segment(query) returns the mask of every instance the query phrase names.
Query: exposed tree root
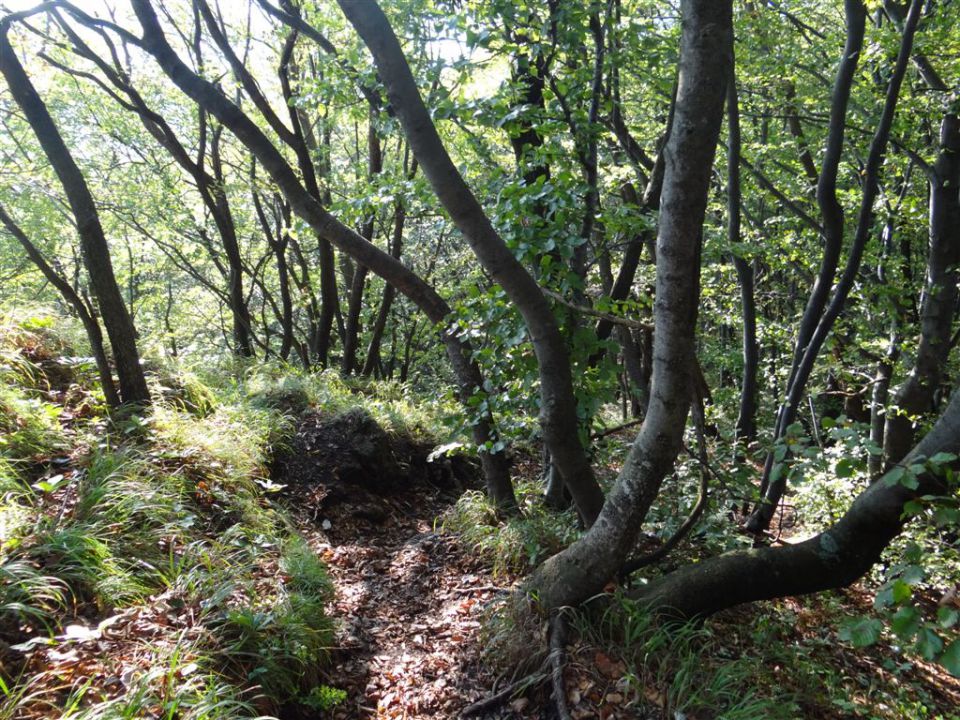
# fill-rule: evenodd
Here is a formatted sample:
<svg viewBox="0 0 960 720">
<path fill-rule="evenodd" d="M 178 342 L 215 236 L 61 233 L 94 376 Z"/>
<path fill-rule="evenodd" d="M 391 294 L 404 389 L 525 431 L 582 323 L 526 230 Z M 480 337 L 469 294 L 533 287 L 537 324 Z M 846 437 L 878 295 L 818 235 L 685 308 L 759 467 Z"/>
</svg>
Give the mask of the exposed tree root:
<svg viewBox="0 0 960 720">
<path fill-rule="evenodd" d="M 565 650 L 567 630 L 567 625 L 563 610 L 559 610 L 551 619 L 549 626 L 549 642 L 550 652 L 548 658 L 552 667 L 551 677 L 552 681 L 552 697 L 557 713 L 558 720 L 573 720 L 566 705 L 566 701 L 563 672 L 566 658 Z"/>
<path fill-rule="evenodd" d="M 545 670 L 552 657 L 547 656 L 536 671 L 510 684 L 503 689 L 494 694 L 467 706 L 462 712 L 460 718 L 476 717 L 493 711 L 510 701 L 514 697 L 528 690 L 541 684 L 551 677 Z"/>
<path fill-rule="evenodd" d="M 493 711 L 508 702 L 513 698 L 549 680 L 551 687 L 551 696 L 558 720 L 573 720 L 567 707 L 564 680 L 564 669 L 566 661 L 565 647 L 567 642 L 568 626 L 564 611 L 562 610 L 553 615 L 548 624 L 548 642 L 549 652 L 536 671 L 512 683 L 494 694 L 474 703 L 463 710 L 461 714 L 462 718 L 477 717 Z"/>
</svg>

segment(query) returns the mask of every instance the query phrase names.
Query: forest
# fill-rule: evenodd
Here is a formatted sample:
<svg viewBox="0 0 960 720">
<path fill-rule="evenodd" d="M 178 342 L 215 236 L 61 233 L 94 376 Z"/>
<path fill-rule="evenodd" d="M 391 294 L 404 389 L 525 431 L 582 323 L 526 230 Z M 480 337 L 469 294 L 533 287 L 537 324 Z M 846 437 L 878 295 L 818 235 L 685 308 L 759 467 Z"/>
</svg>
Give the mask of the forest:
<svg viewBox="0 0 960 720">
<path fill-rule="evenodd" d="M 833 718 L 960 720 L 960 260 L 960 2 L 945 0 L 0 0 L 0 720 L 471 718 L 698 720 Z"/>
</svg>

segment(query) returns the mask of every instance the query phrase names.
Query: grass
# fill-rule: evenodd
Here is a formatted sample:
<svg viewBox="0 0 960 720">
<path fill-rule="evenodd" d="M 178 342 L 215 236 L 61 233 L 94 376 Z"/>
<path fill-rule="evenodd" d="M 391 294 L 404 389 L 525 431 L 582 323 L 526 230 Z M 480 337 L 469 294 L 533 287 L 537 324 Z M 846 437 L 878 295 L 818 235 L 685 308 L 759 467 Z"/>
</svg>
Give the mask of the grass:
<svg viewBox="0 0 960 720">
<path fill-rule="evenodd" d="M 46 320 L 16 323 L 0 318 L 0 675 L 0 717 L 130 718 L 147 716 L 210 719 L 266 716 L 286 707 L 330 708 L 343 698 L 320 678 L 332 639 L 333 622 L 326 612 L 332 591 L 322 563 L 270 500 L 268 467 L 272 452 L 291 435 L 292 416 L 258 399 L 256 381 L 222 379 L 220 386 L 208 385 L 192 372 L 153 373 L 156 407 L 146 416 L 111 420 L 89 409 L 100 407 L 94 380 L 84 376 L 48 378 L 45 370 L 66 348 Z M 99 635 L 102 623 L 112 624 L 109 655 L 100 654 L 83 637 Z"/>
<path fill-rule="evenodd" d="M 429 396 L 418 395 L 406 384 L 394 381 L 373 381 L 362 378 L 344 378 L 332 369 L 320 372 L 310 372 L 283 363 L 260 363 L 243 367 L 229 386 L 222 387 L 224 392 L 246 396 L 254 405 L 270 408 L 309 405 L 324 413 L 335 414 L 357 408 L 365 409 L 387 432 L 411 437 L 429 439 L 462 435 L 462 411 L 452 395 L 445 393 Z M 224 380 L 203 378 L 213 386 Z"/>
<path fill-rule="evenodd" d="M 573 542 L 579 535 L 576 517 L 572 510 L 559 513 L 544 506 L 542 498 L 542 486 L 536 482 L 520 480 L 515 483 L 515 493 L 522 512 L 521 516 L 499 519 L 494 507 L 485 494 L 478 491 L 467 491 L 441 520 L 442 531 L 456 533 L 466 545 L 471 547 L 491 564 L 495 576 L 516 576 L 530 571 L 544 560 Z"/>
<path fill-rule="evenodd" d="M 625 702 L 637 708 L 655 706 L 667 717 L 697 717 L 706 712 L 720 720 L 789 719 L 799 717 L 797 705 L 792 698 L 769 687 L 760 687 L 755 683 L 763 662 L 758 658 L 725 656 L 723 643 L 709 628 L 700 623 L 666 624 L 659 621 L 644 608 L 619 594 L 598 622 L 579 614 L 575 622 L 582 637 L 605 648 L 625 661 L 625 673 L 620 684 L 625 690 Z"/>
</svg>

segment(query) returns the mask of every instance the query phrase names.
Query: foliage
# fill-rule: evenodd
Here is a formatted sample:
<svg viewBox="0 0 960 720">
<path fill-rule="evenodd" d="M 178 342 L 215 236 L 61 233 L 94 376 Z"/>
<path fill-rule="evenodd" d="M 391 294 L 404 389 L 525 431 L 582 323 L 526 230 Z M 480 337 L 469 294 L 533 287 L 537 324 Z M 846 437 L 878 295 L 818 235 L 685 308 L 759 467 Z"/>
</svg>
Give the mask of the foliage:
<svg viewBox="0 0 960 720">
<path fill-rule="evenodd" d="M 3 418 L 14 431 L 4 435 L 4 458 L 17 463 L 17 472 L 5 475 L 0 513 L 4 541 L 0 547 L 0 639 L 24 653 L 68 653 L 136 612 L 150 627 L 154 613 L 173 612 L 177 642 L 154 644 L 149 632 L 141 638 L 132 625 L 122 632 L 121 659 L 130 664 L 124 692 L 119 695 L 90 681 L 66 685 L 66 695 L 56 694 L 25 666 L 17 678 L 15 664 L 3 666 L 0 717 L 15 717 L 45 708 L 68 718 L 123 718 L 158 712 L 168 717 L 201 718 L 255 717 L 289 702 L 334 704 L 338 695 L 318 679 L 330 642 L 332 623 L 325 610 L 332 593 L 324 566 L 259 486 L 266 480 L 271 445 L 290 432 L 291 418 L 258 405 L 243 394 L 195 384 L 193 398 L 204 398 L 206 408 L 197 415 L 198 404 L 158 403 L 150 415 L 108 421 L 97 414 L 77 418 L 76 405 L 51 403 L 43 370 L 24 361 L 3 377 L 2 394 L 16 413 Z M 16 360 L 34 338 L 23 330 L 3 334 L 4 356 Z M 199 633 L 183 622 L 195 616 Z"/>
<path fill-rule="evenodd" d="M 543 505 L 541 489 L 537 483 L 518 482 L 514 488 L 522 511 L 519 516 L 501 519 L 489 499 L 483 493 L 468 490 L 441 520 L 441 526 L 444 531 L 454 533 L 492 564 L 495 576 L 510 576 L 524 574 L 575 540 L 578 535 L 575 516 L 572 511 L 556 513 Z"/>
</svg>

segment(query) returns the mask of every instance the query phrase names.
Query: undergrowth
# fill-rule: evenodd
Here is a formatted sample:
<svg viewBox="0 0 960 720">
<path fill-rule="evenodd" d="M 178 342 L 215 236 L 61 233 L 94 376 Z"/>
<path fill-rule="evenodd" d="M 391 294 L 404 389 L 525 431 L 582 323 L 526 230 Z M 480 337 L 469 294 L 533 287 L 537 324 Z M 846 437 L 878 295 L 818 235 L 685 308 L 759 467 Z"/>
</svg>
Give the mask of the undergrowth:
<svg viewBox="0 0 960 720">
<path fill-rule="evenodd" d="M 323 684 L 320 676 L 332 638 L 332 621 L 325 610 L 332 594 L 324 566 L 270 499 L 268 467 L 271 453 L 292 435 L 293 416 L 259 400 L 261 376 L 208 382 L 189 372 L 164 369 L 152 373 L 155 408 L 143 417 L 107 418 L 93 375 L 81 361 L 64 363 L 57 359 L 75 354 L 58 336 L 54 324 L 43 317 L 15 322 L 0 317 L 0 718 L 230 718 L 267 716 L 296 705 L 322 711 L 342 700 L 342 693 Z"/>
<path fill-rule="evenodd" d="M 491 564 L 494 577 L 524 575 L 549 557 L 573 542 L 579 535 L 575 513 L 571 510 L 559 513 L 543 505 L 542 486 L 536 482 L 518 480 L 515 484 L 515 494 L 522 513 L 516 517 L 501 518 L 486 495 L 479 491 L 467 491 L 441 519 L 441 530 L 457 534 L 461 541 L 472 548 Z"/>
<path fill-rule="evenodd" d="M 746 656 L 731 656 L 725 652 L 722 642 L 709 627 L 697 622 L 682 624 L 662 622 L 643 607 L 618 594 L 598 622 L 585 615 L 577 615 L 575 623 L 581 635 L 590 642 L 603 646 L 624 659 L 625 671 L 620 681 L 626 706 L 639 709 L 653 707 L 660 711 L 663 717 L 700 717 L 704 712 L 720 720 L 792 719 L 800 716 L 794 700 L 775 688 L 758 686 L 755 681 L 762 669 L 763 659 Z"/>
</svg>

